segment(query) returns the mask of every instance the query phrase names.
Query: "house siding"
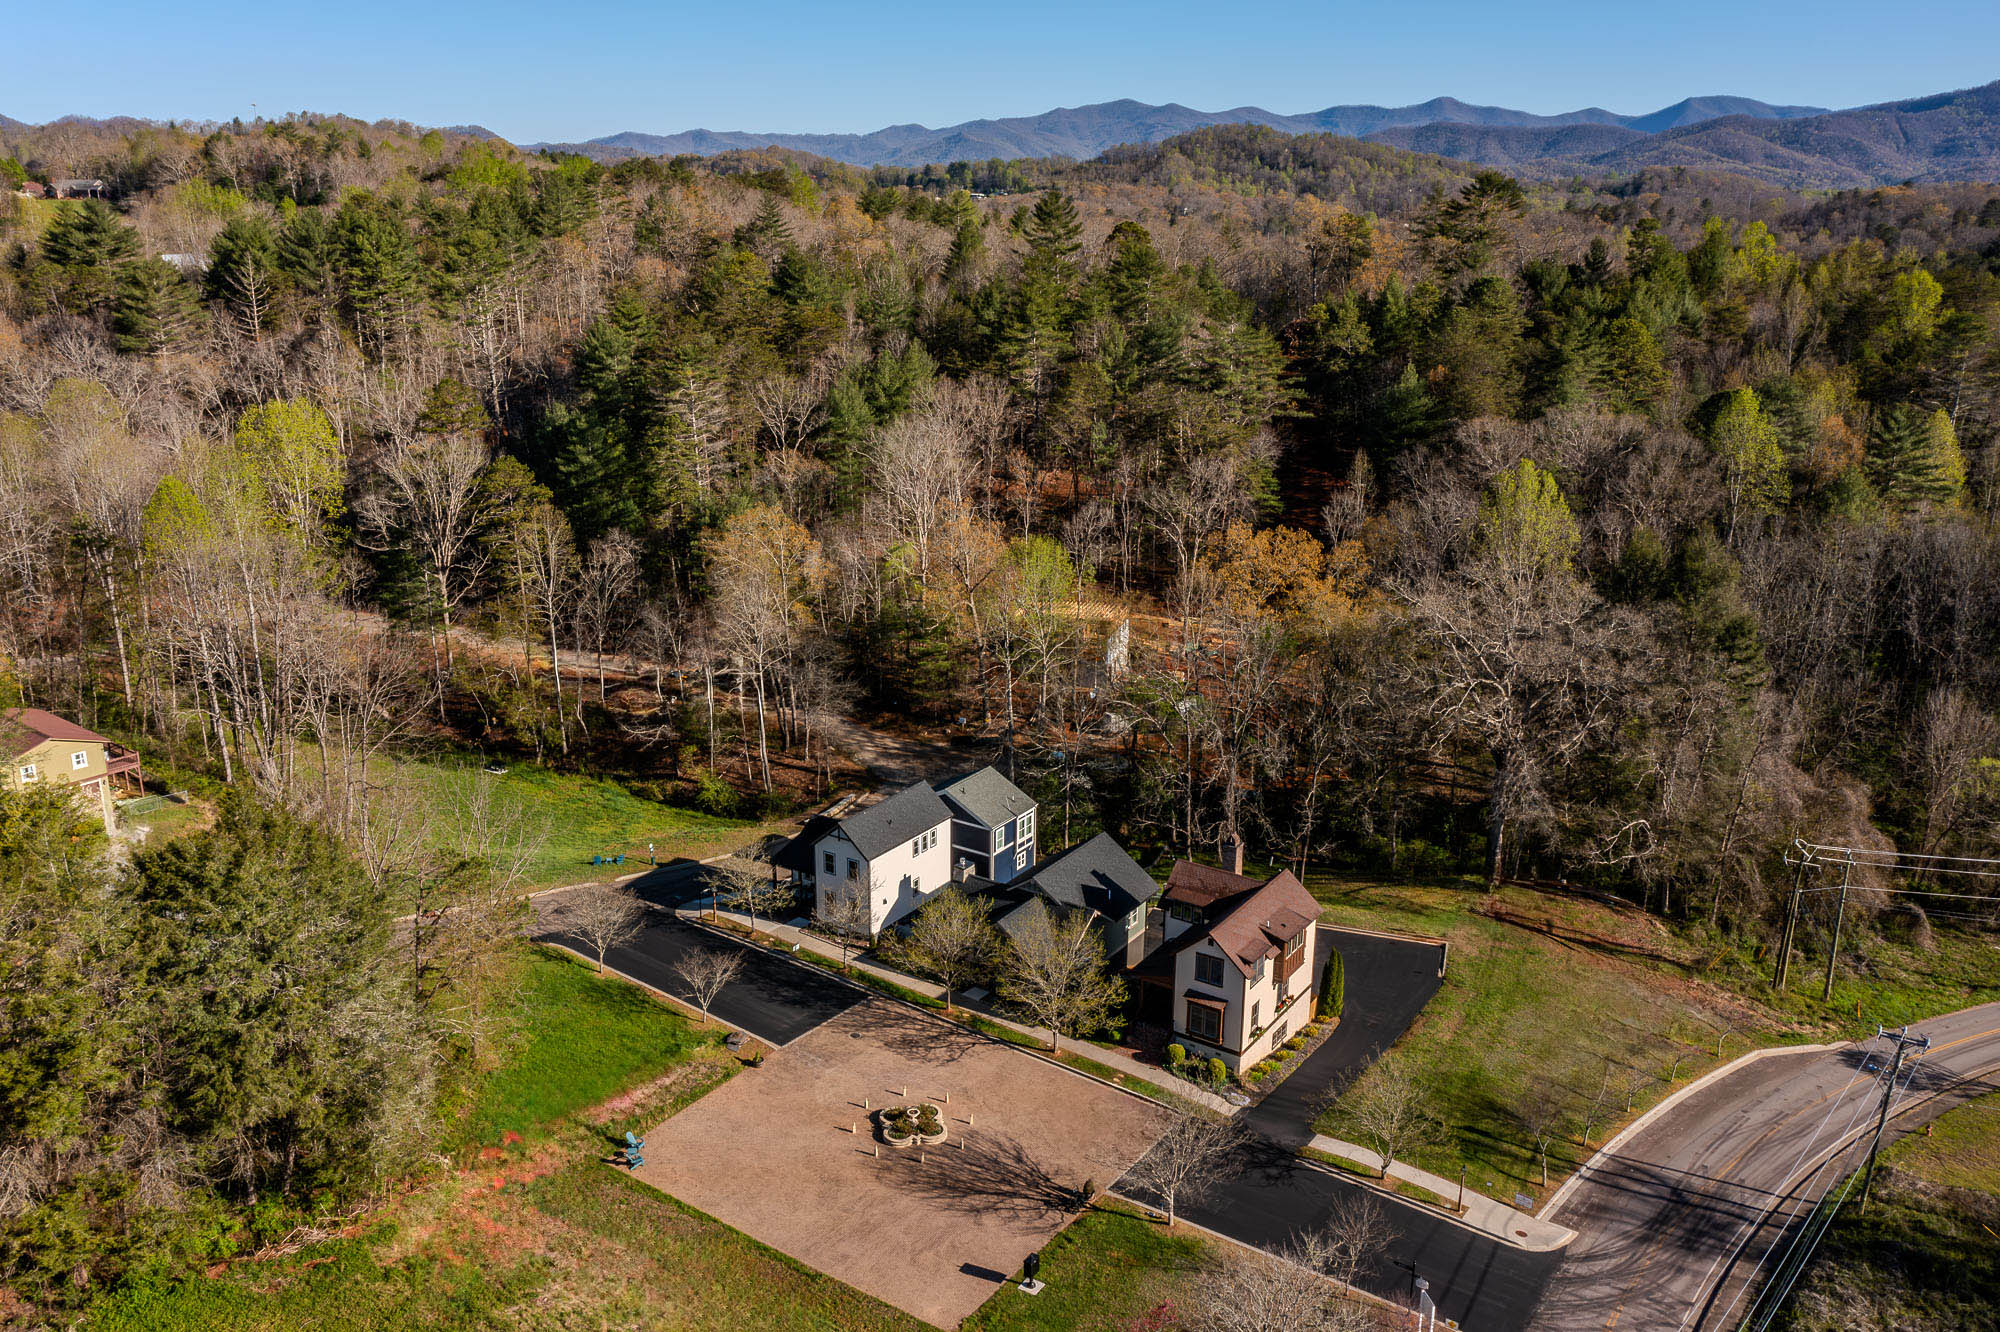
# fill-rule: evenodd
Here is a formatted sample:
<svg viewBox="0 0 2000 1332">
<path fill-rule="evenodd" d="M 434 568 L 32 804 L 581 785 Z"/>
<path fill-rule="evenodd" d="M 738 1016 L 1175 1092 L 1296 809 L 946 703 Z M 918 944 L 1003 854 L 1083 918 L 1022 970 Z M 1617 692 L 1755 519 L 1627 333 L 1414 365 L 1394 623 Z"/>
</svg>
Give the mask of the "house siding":
<svg viewBox="0 0 2000 1332">
<path fill-rule="evenodd" d="M 1284 957 L 1267 959 L 1247 977 L 1214 945 L 1204 939 L 1184 949 L 1175 957 L 1174 1022 L 1175 1038 L 1202 1057 L 1219 1056 L 1232 1073 L 1239 1073 L 1270 1055 L 1279 1043 L 1297 1033 L 1313 1016 L 1316 1000 L 1311 983 L 1313 969 L 1303 961 L 1314 956 L 1317 923 L 1307 926 L 1300 949 L 1287 974 Z M 1225 1006 L 1220 1036 L 1216 1042 L 1192 1035 L 1188 1028 L 1189 995 L 1209 998 Z M 1212 984 L 1197 980 L 1196 958 L 1204 956 L 1216 959 L 1223 968 L 1220 983 Z M 1281 1004 L 1279 979 L 1288 978 L 1291 984 Z M 1259 1027 L 1250 1028 L 1249 1019 L 1253 1005 L 1258 1009 Z"/>
<path fill-rule="evenodd" d="M 62 739 L 48 739 L 10 760 L 6 772 L 8 786 L 15 790 L 31 785 L 75 787 L 79 797 L 110 829 L 114 822 L 114 808 L 107 776 L 107 765 L 103 744 L 93 741 Z M 34 767 L 36 775 L 33 782 L 24 782 L 20 770 L 30 765 Z M 84 754 L 85 764 L 80 768 L 74 766 L 74 754 Z"/>
<path fill-rule="evenodd" d="M 813 863 L 818 902 L 824 903 L 829 892 L 853 891 L 849 884 L 859 885 L 869 893 L 871 935 L 905 917 L 950 882 L 952 851 L 948 827 L 943 821 L 924 834 L 937 834 L 921 851 L 915 849 L 916 837 L 873 859 L 863 856 L 842 832 L 835 831 L 820 839 L 813 848 Z M 824 871 L 825 855 L 835 856 L 835 868 L 830 880 Z M 856 878 L 849 880 L 846 866 L 850 860 L 856 864 Z"/>
</svg>

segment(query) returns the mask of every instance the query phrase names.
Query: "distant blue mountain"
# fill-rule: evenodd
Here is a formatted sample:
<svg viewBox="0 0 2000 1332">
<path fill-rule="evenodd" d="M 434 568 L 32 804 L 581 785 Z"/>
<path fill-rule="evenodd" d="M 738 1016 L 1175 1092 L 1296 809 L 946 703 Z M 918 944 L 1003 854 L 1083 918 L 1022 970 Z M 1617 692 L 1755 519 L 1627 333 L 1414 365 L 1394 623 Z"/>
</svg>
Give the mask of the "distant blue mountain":
<svg viewBox="0 0 2000 1332">
<path fill-rule="evenodd" d="M 1402 108 L 1344 104 L 1301 115 L 1283 115 L 1252 106 L 1208 113 L 1177 104 L 1151 105 L 1129 99 L 1050 111 L 1037 116 L 977 120 L 938 129 L 906 123 L 859 135 L 759 133 L 699 129 L 666 135 L 628 131 L 580 143 L 524 145 L 578 152 L 604 160 L 646 155 L 710 154 L 775 146 L 802 151 L 856 165 L 917 165 L 989 158 L 1054 157 L 1089 158 L 1120 144 L 1157 142 L 1205 126 L 1244 123 L 1262 125 L 1290 133 L 1330 132 L 1355 138 L 1434 125 L 1554 131 L 1579 126 L 1624 128 L 1648 135 L 1726 116 L 1783 120 L 1822 114 L 1821 108 L 1772 105 L 1746 98 L 1718 96 L 1687 99 L 1643 116 L 1623 116 L 1597 107 L 1547 116 L 1498 107 L 1480 106 L 1445 97 Z"/>
</svg>

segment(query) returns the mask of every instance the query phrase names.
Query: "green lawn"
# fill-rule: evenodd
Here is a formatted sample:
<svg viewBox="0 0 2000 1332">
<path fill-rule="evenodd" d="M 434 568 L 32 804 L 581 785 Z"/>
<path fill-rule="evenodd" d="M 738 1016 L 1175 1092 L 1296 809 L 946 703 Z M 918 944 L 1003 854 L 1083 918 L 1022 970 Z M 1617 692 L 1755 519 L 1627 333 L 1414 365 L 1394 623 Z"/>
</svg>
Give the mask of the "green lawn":
<svg viewBox="0 0 2000 1332">
<path fill-rule="evenodd" d="M 1932 1136 L 1910 1135 L 1885 1152 L 1868 1209 L 1863 1212 L 1851 1194 L 1775 1325 L 1783 1332 L 1995 1332 L 2000 1329 L 2000 1094 L 1991 1094 L 1952 1111 L 1935 1122 Z"/>
<path fill-rule="evenodd" d="M 1401 1044 L 1445 1131 L 1400 1155 L 1449 1179 L 1465 1167 L 1468 1187 L 1492 1195 L 1544 1195 L 1529 1122 L 1553 1112 L 1559 1128 L 1549 1148 L 1549 1183 L 1556 1185 L 1625 1121 L 1683 1083 L 1755 1046 L 1843 1037 L 2000 997 L 1994 945 L 1982 936 L 1940 930 L 1926 949 L 1850 927 L 1842 944 L 1865 958 L 1866 980 L 1841 975 L 1831 1004 L 1819 1001 L 1822 952 L 1795 959 L 1788 993 L 1780 999 L 1770 987 L 1771 962 L 1737 945 L 1686 937 L 1644 913 L 1513 887 L 1489 895 L 1482 884 L 1405 885 L 1365 882 L 1314 872 L 1307 881 L 1334 923 L 1449 938 L 1451 967 L 1442 987 Z M 1322 1133 L 1362 1140 L 1338 1104 L 1318 1122 Z"/>
<path fill-rule="evenodd" d="M 1622 1120 L 1662 1097 L 1673 1086 L 1714 1066 L 1718 1035 L 1728 1058 L 1783 1036 L 1772 1017 L 1697 979 L 1699 960 L 1664 929 L 1638 914 L 1508 888 L 1490 899 L 1481 889 L 1361 883 L 1312 874 L 1308 881 L 1334 923 L 1441 936 L 1450 940 L 1450 967 L 1442 987 L 1402 1042 L 1403 1065 L 1422 1081 L 1443 1129 L 1433 1140 L 1398 1152 L 1404 1159 L 1450 1179 L 1465 1168 L 1469 1189 L 1505 1198 L 1517 1191 L 1540 1197 L 1542 1175 L 1527 1123 L 1546 1102 L 1559 1127 L 1549 1151 L 1549 1182 L 1554 1186 Z M 1367 1140 L 1338 1104 L 1319 1121 L 1319 1131 L 1351 1141 Z"/>
<path fill-rule="evenodd" d="M 1131 1328 L 1179 1326 L 1171 1315 L 1172 1305 L 1188 1281 L 1209 1261 L 1208 1244 L 1186 1228 L 1172 1232 L 1119 1203 L 1106 1203 L 1087 1212 L 1044 1247 L 1041 1277 L 1047 1288 L 1036 1296 L 1025 1296 L 1011 1283 L 992 1296 L 961 1328 L 966 1332 L 1065 1332 L 1076 1329 L 1122 1332 Z"/>
<path fill-rule="evenodd" d="M 630 1323 L 590 1322 L 588 1326 L 658 1326 L 678 1328 L 840 1329 L 844 1332 L 921 1332 L 927 1325 L 828 1276 L 822 1274 L 608 1166 L 584 1162 L 534 1183 L 528 1199 L 541 1213 L 589 1237 L 590 1251 L 619 1274 L 627 1294 L 612 1311 L 626 1313 Z"/>
<path fill-rule="evenodd" d="M 497 1145 L 509 1130 L 528 1139 L 719 1042 L 719 1033 L 699 1031 L 691 1021 L 636 987 L 614 978 L 597 976 L 591 968 L 553 950 L 536 947 L 526 952 L 506 1037 L 507 1051 L 499 1066 L 479 1082 L 458 1130 L 459 1141 L 467 1146 Z"/>
<path fill-rule="evenodd" d="M 698 859 L 732 850 L 753 839 L 762 830 L 759 824 L 717 817 L 644 799 L 614 781 L 546 770 L 529 764 L 517 764 L 493 780 L 493 797 L 499 807 L 518 807 L 544 838 L 527 866 L 526 877 L 531 886 L 541 887 L 605 877 L 607 870 L 591 865 L 592 856 L 627 856 L 622 874 L 644 868 L 649 842 L 661 862 L 683 856 Z M 398 761 L 399 775 L 414 782 L 442 808 L 450 808 L 470 782 L 480 779 L 477 767 L 444 761 Z M 442 818 L 433 827 L 440 852 L 451 851 L 452 821 Z"/>
<path fill-rule="evenodd" d="M 1953 1110 L 1933 1122 L 1929 1136 L 1917 1132 L 1902 1139 L 1884 1153 L 1882 1160 L 1892 1167 L 1938 1185 L 1980 1191 L 2000 1197 L 2000 1093 L 1990 1093 Z"/>
</svg>

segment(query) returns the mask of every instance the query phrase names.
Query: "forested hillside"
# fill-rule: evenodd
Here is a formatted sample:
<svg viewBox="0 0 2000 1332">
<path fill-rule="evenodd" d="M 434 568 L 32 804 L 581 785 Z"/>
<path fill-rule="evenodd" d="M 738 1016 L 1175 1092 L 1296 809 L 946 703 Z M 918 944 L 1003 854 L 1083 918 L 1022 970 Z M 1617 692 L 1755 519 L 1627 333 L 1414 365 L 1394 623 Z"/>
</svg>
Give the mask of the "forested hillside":
<svg viewBox="0 0 2000 1332">
<path fill-rule="evenodd" d="M 1021 163 L 868 174 L 792 154 L 624 162 L 525 157 L 481 137 L 306 116 L 198 135 L 162 126 L 5 132 L 10 180 L 101 177 L 109 199 L 0 198 L 0 652 L 7 695 L 129 739 L 170 779 L 221 791 L 219 825 L 119 864 L 50 803 L 2 803 L 0 1231 L 10 1282 L 53 1306 L 147 1267 L 215 1257 L 248 1214 L 266 1239 L 285 1205 L 335 1206 L 418 1167 L 459 1072 L 478 1059 L 493 940 L 506 929 L 507 829 L 467 791 L 454 855 L 417 854 L 409 830 L 439 810 L 395 804 L 379 765 L 412 742 L 603 774 L 719 811 L 784 808 L 824 773 L 828 728 L 849 717 L 984 736 L 1039 799 L 1049 851 L 1106 827 L 1145 853 L 1242 837 L 1273 861 L 1575 881 L 1644 905 L 1685 932 L 1751 948 L 1772 933 L 1781 851 L 1793 835 L 1990 853 L 2000 806 L 2000 558 L 1994 443 L 2000 424 L 2000 188 L 1938 185 L 1805 197 L 1731 176 L 1674 171 L 1538 186 L 1373 144 L 1223 126 L 1091 164 Z M 187 943 L 203 914 L 242 951 L 209 958 Z"/>
</svg>

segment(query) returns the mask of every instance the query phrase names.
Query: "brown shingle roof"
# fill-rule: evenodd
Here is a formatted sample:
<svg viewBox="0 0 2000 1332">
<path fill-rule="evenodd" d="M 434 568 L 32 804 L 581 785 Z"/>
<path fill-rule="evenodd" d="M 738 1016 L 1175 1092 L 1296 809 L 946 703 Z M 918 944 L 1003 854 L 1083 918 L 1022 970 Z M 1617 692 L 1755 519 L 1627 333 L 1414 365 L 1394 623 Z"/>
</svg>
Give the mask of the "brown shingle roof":
<svg viewBox="0 0 2000 1332">
<path fill-rule="evenodd" d="M 1170 872 L 1165 893 L 1165 900 L 1205 908 L 1217 902 L 1259 888 L 1260 880 L 1188 861 L 1177 861 Z"/>
<path fill-rule="evenodd" d="M 1207 934 L 1245 975 L 1251 974 L 1259 960 L 1278 955 L 1285 943 L 1301 934 L 1319 915 L 1318 903 L 1290 871 L 1281 871 L 1254 892 L 1246 896 L 1210 926 Z"/>
<path fill-rule="evenodd" d="M 12 708 L 0 713 L 0 746 L 4 746 L 10 756 L 24 753 L 47 740 L 70 740 L 108 744 L 105 738 L 73 722 L 36 708 Z"/>
</svg>

